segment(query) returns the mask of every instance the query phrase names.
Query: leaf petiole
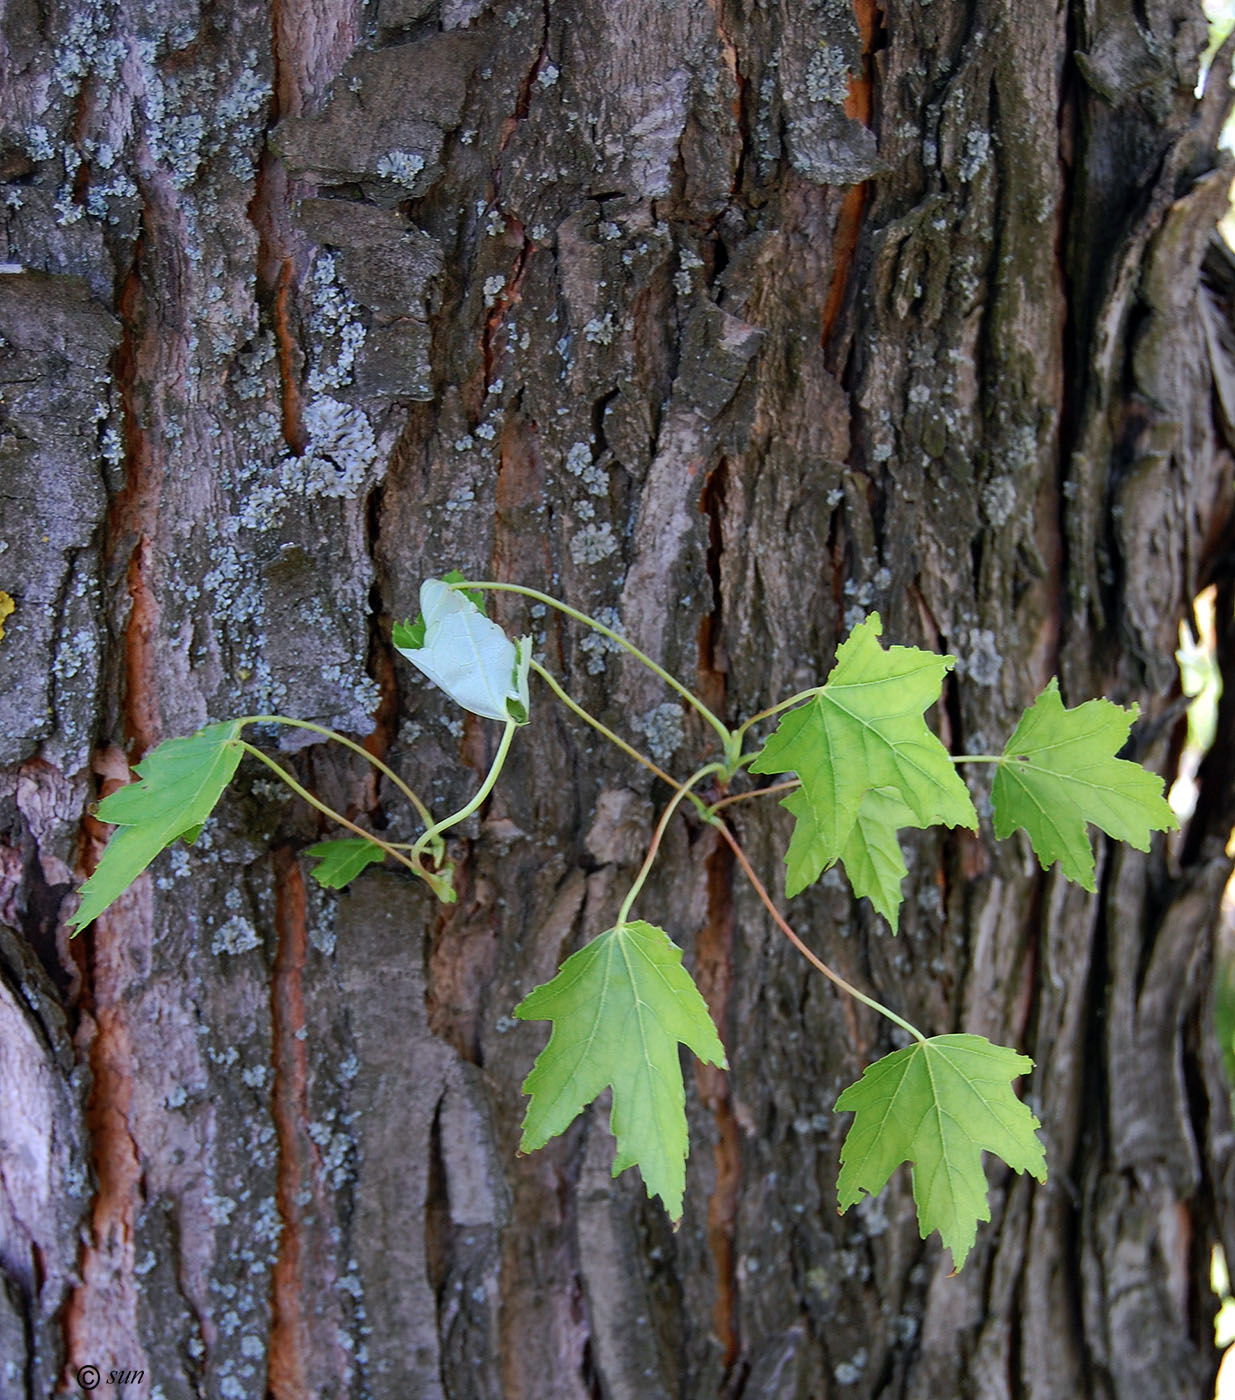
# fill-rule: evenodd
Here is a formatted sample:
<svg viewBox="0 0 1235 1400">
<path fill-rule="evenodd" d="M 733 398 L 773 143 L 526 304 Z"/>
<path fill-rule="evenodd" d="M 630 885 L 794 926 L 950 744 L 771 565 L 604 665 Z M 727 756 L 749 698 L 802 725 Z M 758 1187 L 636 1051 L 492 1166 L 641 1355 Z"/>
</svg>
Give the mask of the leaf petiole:
<svg viewBox="0 0 1235 1400">
<path fill-rule="evenodd" d="M 568 694 L 554 676 L 533 658 L 530 667 L 544 681 L 563 704 L 623 752 L 647 769 L 668 786 L 674 788 L 679 787 L 677 780 L 596 718 Z M 690 793 L 698 814 L 706 819 L 708 809 L 697 794 Z"/>
<path fill-rule="evenodd" d="M 664 809 L 653 834 L 645 859 L 628 892 L 619 911 L 617 922 L 618 927 L 627 923 L 630 911 L 653 865 L 660 843 L 669 821 L 680 802 L 690 794 L 690 789 L 705 777 L 713 773 L 723 772 L 724 764 L 713 762 L 701 767 L 684 783 L 677 786 L 677 790 Z"/>
<path fill-rule="evenodd" d="M 825 687 L 817 686 L 800 692 L 752 716 L 745 721 L 733 732 L 740 745 L 742 738 L 749 729 L 760 722 L 808 700 L 818 694 Z"/>
<path fill-rule="evenodd" d="M 519 726 L 515 719 L 507 719 L 501 741 L 489 770 L 481 786 L 473 796 L 462 808 L 433 825 L 417 839 L 412 848 L 412 858 L 416 858 L 425 847 L 442 833 L 460 823 L 479 808 L 492 791 L 506 759 L 514 732 Z"/>
<path fill-rule="evenodd" d="M 819 971 L 840 989 L 905 1030 L 921 1043 L 926 1044 L 927 1037 L 909 1022 L 873 998 L 865 994 L 834 971 L 811 951 L 780 913 L 749 861 L 742 846 L 722 820 L 714 823 L 728 843 L 747 877 L 776 924 L 797 950 Z"/>
<path fill-rule="evenodd" d="M 245 717 L 238 722 L 242 725 L 251 724 L 275 724 L 304 729 L 320 734 L 337 742 L 361 756 L 392 781 L 395 785 L 409 800 L 426 828 L 433 826 L 433 818 L 427 807 L 405 781 L 391 768 L 361 745 L 332 729 L 310 722 L 292 719 L 281 715 L 257 715 Z M 434 853 L 440 859 L 440 845 Z"/>
<path fill-rule="evenodd" d="M 997 764 L 1003 761 L 1003 757 L 998 755 L 963 755 L 952 755 L 951 759 L 954 764 L 967 763 L 980 763 Z"/>
<path fill-rule="evenodd" d="M 801 785 L 801 780 L 795 777 L 769 786 L 723 797 L 706 809 L 707 813 L 713 816 L 723 808 L 742 801 L 769 796 L 798 789 Z"/>
<path fill-rule="evenodd" d="M 481 590 L 509 592 L 534 599 L 583 623 L 620 646 L 682 696 L 716 732 L 721 740 L 725 755 L 724 771 L 731 772 L 740 751 L 740 740 L 694 693 L 627 639 L 594 618 L 541 591 L 526 586 L 488 581 L 466 580 L 450 585 L 459 590 Z"/>
<path fill-rule="evenodd" d="M 307 790 L 281 766 L 256 746 L 240 739 L 239 748 L 254 756 L 273 771 L 292 791 L 328 818 L 382 849 L 422 878 L 427 878 L 427 874 L 415 859 L 404 855 L 398 848 L 365 830 L 327 805 Z"/>
</svg>

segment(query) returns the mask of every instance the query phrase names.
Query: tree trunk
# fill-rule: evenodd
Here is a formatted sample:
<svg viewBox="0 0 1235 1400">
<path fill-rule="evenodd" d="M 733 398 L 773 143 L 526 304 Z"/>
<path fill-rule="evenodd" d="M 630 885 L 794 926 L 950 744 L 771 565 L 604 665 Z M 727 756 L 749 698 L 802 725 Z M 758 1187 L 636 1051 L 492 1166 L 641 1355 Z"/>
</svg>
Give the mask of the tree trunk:
<svg viewBox="0 0 1235 1400">
<path fill-rule="evenodd" d="M 5 275 L 0 278 L 0 585 L 17 603 L 0 646 L 0 1090 L 0 1393 L 76 1393 L 79 1367 L 144 1371 L 134 1396 L 544 1400 L 1189 1397 L 1213 1385 L 1211 1247 L 1235 1254 L 1235 1136 L 1209 1008 L 1235 798 L 1230 748 L 1209 755 L 1187 829 L 1144 854 L 1099 840 L 1096 897 L 1041 871 L 1022 838 L 906 832 L 911 870 L 898 938 L 834 876 L 787 907 L 819 954 L 932 1033 L 965 1028 L 1027 1051 L 1051 1172 L 1044 1187 L 988 1161 L 993 1217 L 961 1274 L 917 1231 L 906 1170 L 875 1200 L 837 1216 L 838 1092 L 891 1043 L 886 1024 L 840 997 L 785 943 L 713 831 L 678 818 L 639 906 L 683 946 L 726 1044 L 731 1071 L 687 1070 L 691 1147 L 684 1221 L 675 1234 L 633 1171 L 615 1179 L 604 1103 L 539 1153 L 517 1158 L 522 1082 L 547 1032 L 511 1010 L 570 950 L 611 923 L 667 792 L 539 689 L 496 794 L 451 844 L 459 899 L 450 907 L 388 870 L 334 895 L 309 880 L 299 852 L 324 829 L 253 761 L 196 844 L 172 851 L 75 942 L 65 926 L 105 837 L 89 804 L 157 742 L 219 719 L 274 710 L 362 735 L 442 813 L 466 800 L 494 753 L 496 725 L 460 713 L 391 651 L 390 623 L 416 612 L 419 581 L 450 569 L 541 588 L 603 617 L 735 720 L 822 679 L 853 621 L 878 608 L 887 639 L 958 655 L 936 722 L 955 753 L 997 748 L 1053 673 L 1070 705 L 1098 694 L 1142 706 L 1133 755 L 1172 778 L 1183 732 L 1173 648 L 1194 594 L 1217 581 L 1226 735 L 1235 734 L 1232 260 L 1209 244 L 1230 180 L 1216 142 L 1228 105 L 1225 59 L 1194 98 L 1204 19 L 1189 0 L 945 0 L 880 9 L 874 1 L 416 0 L 204 7 L 13 0 L 3 18 Z M 684 777 L 710 738 L 669 692 L 567 619 L 504 595 L 493 606 L 590 710 Z M 279 755 L 311 789 L 401 841 L 417 830 L 397 796 L 342 750 L 310 742 Z M 782 895 L 787 813 L 747 802 L 732 819 L 759 872 Z"/>
</svg>

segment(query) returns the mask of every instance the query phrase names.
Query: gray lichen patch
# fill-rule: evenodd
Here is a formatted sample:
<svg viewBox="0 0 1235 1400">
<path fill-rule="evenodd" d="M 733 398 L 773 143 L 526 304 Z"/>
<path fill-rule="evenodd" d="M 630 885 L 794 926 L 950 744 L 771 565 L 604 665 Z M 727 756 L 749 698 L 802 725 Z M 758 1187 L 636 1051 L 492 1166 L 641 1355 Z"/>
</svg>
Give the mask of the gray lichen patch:
<svg viewBox="0 0 1235 1400">
<path fill-rule="evenodd" d="M 964 181 L 971 181 L 988 162 L 990 158 L 992 144 L 990 134 L 987 130 L 979 127 L 973 127 L 966 134 L 963 156 L 957 168 L 958 175 Z"/>
<path fill-rule="evenodd" d="M 842 45 L 821 41 L 806 67 L 805 86 L 807 95 L 813 102 L 824 102 L 843 105 L 849 93 L 851 79 L 854 75 L 849 56 Z"/>
<path fill-rule="evenodd" d="M 404 150 L 391 150 L 379 156 L 376 163 L 376 173 L 381 177 L 403 187 L 410 192 L 415 189 L 417 178 L 425 167 L 424 157 L 418 153 Z"/>
<path fill-rule="evenodd" d="M 356 358 L 367 336 L 367 328 L 359 316 L 357 306 L 337 280 L 335 258 L 327 252 L 316 257 L 307 285 L 309 309 L 308 328 L 310 338 L 307 386 L 311 392 L 319 394 L 328 389 L 346 386 L 353 381 Z"/>
<path fill-rule="evenodd" d="M 309 438 L 304 454 L 285 462 L 285 488 L 292 499 L 299 495 L 350 497 L 357 495 L 376 469 L 379 458 L 377 443 L 369 420 L 363 410 L 328 396 L 312 399 L 304 408 L 303 421 Z"/>
<path fill-rule="evenodd" d="M 849 185 L 869 179 L 882 168 L 874 132 L 846 114 L 845 106 L 852 84 L 860 78 L 863 62 L 853 7 L 826 2 L 801 5 L 790 12 L 795 41 L 783 44 L 760 89 L 760 126 L 766 133 L 767 154 L 771 157 L 780 130 L 795 170 L 818 184 Z"/>
<path fill-rule="evenodd" d="M 256 459 L 245 465 L 245 498 L 236 520 L 246 530 L 266 530 L 296 511 L 307 498 L 356 498 L 374 478 L 381 456 L 371 423 L 363 410 L 325 394 L 306 403 L 302 419 L 308 438 L 304 451 L 298 454 L 282 449 L 268 466 Z"/>
<path fill-rule="evenodd" d="M 1012 515 L 1016 507 L 1017 497 L 1015 483 L 1009 476 L 1001 475 L 993 478 L 984 484 L 982 491 L 982 503 L 985 514 L 991 525 L 997 528 L 1004 526 Z"/>
<path fill-rule="evenodd" d="M 660 764 L 669 763 L 686 738 L 681 704 L 677 702 L 665 702 L 632 719 L 631 725 L 644 735 L 650 755 Z"/>
<path fill-rule="evenodd" d="M 411 194 L 422 196 L 442 174 L 441 159 L 445 135 L 459 126 L 468 84 L 481 52 L 477 34 L 455 31 L 374 51 L 360 51 L 348 62 L 318 115 L 285 119 L 274 137 L 290 168 L 324 186 L 359 182 L 378 203 L 395 203 Z"/>
<path fill-rule="evenodd" d="M 1005 661 L 999 650 L 994 631 L 980 628 L 971 631 L 965 652 L 957 659 L 956 673 L 966 675 L 977 685 L 987 687 L 996 686 Z"/>
<path fill-rule="evenodd" d="M 260 941 L 252 923 L 239 914 L 234 914 L 214 932 L 210 948 L 213 953 L 235 956 L 248 952 L 260 946 Z"/>
<path fill-rule="evenodd" d="M 353 201 L 309 199 L 297 206 L 298 223 L 315 242 L 338 251 L 318 258 L 313 272 L 314 316 L 323 348 L 336 338 L 331 377 L 324 363 L 309 370 L 324 385 L 327 376 L 341 383 L 351 379 L 365 395 L 387 394 L 424 401 L 434 397 L 428 356 L 431 338 L 427 319 L 438 303 L 438 283 L 443 267 L 441 245 L 395 213 Z M 347 380 L 339 375 L 345 357 Z M 312 352 L 323 359 L 326 350 Z"/>
<path fill-rule="evenodd" d="M 608 522 L 584 524 L 571 538 L 569 547 L 571 556 L 575 563 L 581 565 L 596 564 L 614 554 L 618 548 L 618 543 Z"/>
</svg>

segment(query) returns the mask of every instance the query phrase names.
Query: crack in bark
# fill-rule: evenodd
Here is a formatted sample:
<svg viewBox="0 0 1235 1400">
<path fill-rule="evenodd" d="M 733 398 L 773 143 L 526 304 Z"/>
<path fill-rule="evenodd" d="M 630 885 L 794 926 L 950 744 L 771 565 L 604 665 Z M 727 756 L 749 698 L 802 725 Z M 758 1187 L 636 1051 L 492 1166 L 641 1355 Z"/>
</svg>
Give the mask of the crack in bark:
<svg viewBox="0 0 1235 1400">
<path fill-rule="evenodd" d="M 713 1153 L 715 1182 L 707 1204 L 707 1245 L 712 1258 L 716 1284 L 711 1326 L 721 1346 L 726 1371 L 731 1371 L 741 1352 L 739 1294 L 734 1243 L 741 1178 L 741 1143 L 727 1071 L 695 1061 L 695 1077 L 700 1099 L 714 1117 L 715 1134 Z M 706 860 L 706 919 L 696 945 L 696 980 L 719 1034 L 724 1032 L 733 975 L 734 916 L 732 882 L 734 859 L 729 847 L 718 840 Z M 712 588 L 712 607 L 699 623 L 697 672 L 700 694 L 710 708 L 725 712 L 728 667 L 723 660 L 723 585 L 721 562 L 724 546 L 724 510 L 728 461 L 723 457 L 705 477 L 698 504 L 708 521 L 707 573 Z"/>
<path fill-rule="evenodd" d="M 143 1173 L 138 1146 L 129 1124 L 136 1070 L 124 996 L 130 979 L 124 950 L 134 936 L 151 942 L 149 899 L 131 891 L 95 921 L 78 943 L 81 971 L 82 1017 L 76 1040 L 78 1054 L 90 1067 L 92 1083 L 85 1114 L 96 1184 L 88 1235 L 83 1238 L 79 1254 L 80 1281 L 66 1304 L 63 1320 L 66 1347 L 64 1381 L 67 1386 L 80 1365 L 112 1363 L 130 1368 L 146 1365 L 140 1341 L 134 1234 Z M 107 840 L 101 825 L 89 814 L 83 823 L 84 864 L 93 869 Z M 107 780 L 104 793 L 123 784 Z M 140 935 L 132 928 L 135 921 L 142 924 Z"/>
<path fill-rule="evenodd" d="M 272 1111 L 278 1148 L 276 1200 L 281 1226 L 277 1257 L 271 1277 L 271 1322 L 266 1380 L 272 1400 L 301 1400 L 315 1391 L 318 1353 L 330 1348 L 314 1346 L 313 1315 L 305 1310 L 306 1297 L 321 1284 L 311 1241 L 313 1214 L 328 1219 L 319 1155 L 309 1136 L 308 1061 L 303 977 L 308 948 L 306 893 L 299 861 L 286 847 L 275 855 L 277 949 L 271 982 L 271 1019 L 274 1070 Z"/>
<path fill-rule="evenodd" d="M 723 456 L 706 474 L 698 505 L 708 522 L 708 544 L 705 568 L 712 592 L 712 608 L 701 617 L 697 631 L 697 675 L 701 699 L 717 713 L 723 713 L 725 707 L 728 665 L 724 654 L 723 631 L 724 622 L 721 559 L 724 548 L 723 521 L 726 481 L 730 463 Z"/>
<path fill-rule="evenodd" d="M 123 987 L 113 986 L 117 999 L 100 1006 L 92 1020 L 83 1023 L 89 1038 L 87 1056 L 94 1082 L 86 1113 L 97 1188 L 90 1218 L 90 1231 L 80 1250 L 80 1284 L 69 1299 L 64 1316 L 66 1344 L 65 1384 L 69 1384 L 78 1366 L 107 1360 L 130 1368 L 145 1363 L 140 1341 L 134 1236 L 142 1173 L 139 1153 L 129 1125 L 135 1069 L 128 1020 L 120 997 Z M 123 940 L 128 930 L 120 926 L 122 915 L 107 913 L 95 922 L 92 937 L 101 956 L 100 943 Z"/>
<path fill-rule="evenodd" d="M 521 83 L 514 112 L 504 124 L 499 143 L 499 155 L 504 152 L 519 123 L 525 120 L 530 110 L 532 86 L 547 56 L 550 20 L 550 0 L 542 0 L 542 30 L 540 46 L 536 57 Z"/>
<path fill-rule="evenodd" d="M 1235 745 L 1216 740 L 1202 758 L 1196 774 L 1197 797 L 1192 816 L 1188 823 L 1179 857 L 1181 866 L 1188 868 L 1204 860 L 1211 848 L 1225 848 L 1235 824 Z M 1231 571 L 1218 579 L 1214 609 L 1216 640 L 1215 655 L 1221 682 L 1217 710 L 1215 735 L 1235 734 L 1235 558 L 1234 554 L 1225 567 Z M 1235 538 L 1235 520 L 1228 529 Z"/>
<path fill-rule="evenodd" d="M 151 582 L 151 540 L 157 532 L 163 464 L 155 450 L 152 434 L 148 430 L 149 392 L 142 384 L 140 361 L 151 337 L 159 334 L 159 319 L 146 304 L 140 268 L 147 242 L 144 235 L 134 249 L 133 260 L 119 299 L 119 315 L 123 329 L 116 370 L 123 415 L 126 448 L 124 484 L 113 499 L 108 520 L 108 535 L 114 546 L 131 548 L 125 577 L 131 608 L 123 644 L 125 685 L 124 728 L 136 759 L 161 740 L 162 726 L 154 681 L 158 666 L 154 651 L 160 609 Z"/>
<path fill-rule="evenodd" d="M 482 1031 L 484 1016 L 484 990 L 493 974 L 498 944 L 498 928 L 491 884 L 475 880 L 471 862 L 472 842 L 458 843 L 450 849 L 455 862 L 454 879 L 458 897 L 456 904 L 438 906 L 426 960 L 425 1012 L 430 1029 L 464 1061 L 484 1066 Z"/>
<path fill-rule="evenodd" d="M 832 249 L 833 271 L 821 318 L 820 343 L 826 354 L 831 349 L 833 334 L 845 299 L 870 190 L 870 181 L 864 181 L 851 186 L 846 193 L 837 216 Z M 874 109 L 873 53 L 882 16 L 877 0 L 854 0 L 854 11 L 858 27 L 862 64 L 860 72 L 850 75 L 849 88 L 843 106 L 846 116 L 869 127 Z M 827 367 L 835 373 L 836 364 L 830 361 Z"/>
<path fill-rule="evenodd" d="M 378 686 L 378 704 L 372 715 L 374 726 L 370 734 L 361 739 L 363 749 L 383 762 L 397 739 L 399 687 L 391 637 L 391 616 L 379 562 L 381 543 L 381 506 L 385 487 L 380 483 L 370 494 L 366 503 L 366 552 L 372 566 L 374 582 L 370 586 L 368 598 L 368 624 L 369 630 L 368 673 Z M 377 770 L 367 764 L 362 779 L 364 791 L 362 805 L 376 826 L 385 828 L 385 816 L 382 804 L 382 780 Z"/>
<path fill-rule="evenodd" d="M 486 314 L 482 331 L 481 349 L 482 355 L 483 390 L 487 393 L 494 378 L 494 370 L 497 353 L 494 348 L 494 341 L 503 323 L 507 310 L 519 301 L 521 284 L 531 255 L 535 250 L 535 244 L 525 235 L 523 224 L 509 215 L 508 227 L 513 225 L 522 241 L 511 270 L 501 290 Z M 481 415 L 478 409 L 477 418 Z"/>
<path fill-rule="evenodd" d="M 295 295 L 298 289 L 297 265 L 303 244 L 291 223 L 290 207 L 301 190 L 291 182 L 284 160 L 270 147 L 270 137 L 283 118 L 300 117 L 354 47 L 352 10 L 329 0 L 318 0 L 306 7 L 275 0 L 271 12 L 271 54 L 274 73 L 273 98 L 265 129 L 266 144 L 257 171 L 254 194 L 246 212 L 258 234 L 256 281 L 275 340 L 280 377 L 281 425 L 284 439 L 292 453 L 302 455 L 310 442 L 303 420 L 303 399 L 297 371 L 300 354 L 295 323 Z"/>
<path fill-rule="evenodd" d="M 259 165 L 254 196 L 248 207 L 248 215 L 258 234 L 258 249 L 255 275 L 259 300 L 265 303 L 266 314 L 275 342 L 280 383 L 281 430 L 284 440 L 292 453 L 303 454 L 310 441 L 303 420 L 303 400 L 296 365 L 301 354 L 293 321 L 297 284 L 293 234 L 289 214 L 291 192 L 288 174 L 281 158 L 267 149 Z"/>
</svg>

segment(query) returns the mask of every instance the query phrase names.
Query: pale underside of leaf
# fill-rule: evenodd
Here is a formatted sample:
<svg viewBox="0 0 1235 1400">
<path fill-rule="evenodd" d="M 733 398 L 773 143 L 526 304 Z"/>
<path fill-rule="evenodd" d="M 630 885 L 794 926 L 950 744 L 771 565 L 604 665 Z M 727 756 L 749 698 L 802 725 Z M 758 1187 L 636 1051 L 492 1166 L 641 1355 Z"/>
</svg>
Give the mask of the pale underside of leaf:
<svg viewBox="0 0 1235 1400">
<path fill-rule="evenodd" d="M 439 579 L 425 579 L 420 594 L 425 643 L 419 649 L 396 645 L 396 649 L 462 707 L 485 718 L 504 720 L 513 717 L 523 722 L 527 716 L 527 669 L 530 664 L 530 639 L 522 639 L 519 647 L 462 592 Z"/>
</svg>

